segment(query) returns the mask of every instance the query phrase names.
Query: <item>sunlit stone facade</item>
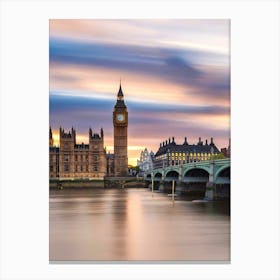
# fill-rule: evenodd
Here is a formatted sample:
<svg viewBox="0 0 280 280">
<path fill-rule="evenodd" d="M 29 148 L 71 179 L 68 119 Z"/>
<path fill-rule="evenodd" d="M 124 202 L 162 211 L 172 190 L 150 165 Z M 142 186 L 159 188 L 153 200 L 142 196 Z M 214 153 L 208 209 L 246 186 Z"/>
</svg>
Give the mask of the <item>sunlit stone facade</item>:
<svg viewBox="0 0 280 280">
<path fill-rule="evenodd" d="M 70 179 L 71 178 L 101 178 L 103 179 L 106 174 L 107 167 L 106 156 L 106 152 L 104 148 L 104 136 L 102 128 L 100 134 L 96 133 L 93 134 L 91 127 L 89 130 L 89 143 L 87 144 L 82 143 L 77 145 L 76 140 L 76 132 L 72 127 L 72 131 L 66 132 L 60 128 L 59 139 L 59 147 L 53 147 L 52 131 L 50 127 L 49 154 L 49 174 L 50 178 Z"/>
</svg>

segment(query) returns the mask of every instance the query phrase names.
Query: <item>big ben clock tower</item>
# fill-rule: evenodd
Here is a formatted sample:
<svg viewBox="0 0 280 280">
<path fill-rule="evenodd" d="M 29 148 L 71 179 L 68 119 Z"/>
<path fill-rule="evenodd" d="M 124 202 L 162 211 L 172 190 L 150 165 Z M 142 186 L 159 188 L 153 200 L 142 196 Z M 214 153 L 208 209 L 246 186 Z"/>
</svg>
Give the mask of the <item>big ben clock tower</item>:
<svg viewBox="0 0 280 280">
<path fill-rule="evenodd" d="M 124 96 L 122 91 L 121 84 L 117 95 L 117 101 L 114 107 L 113 115 L 114 135 L 114 176 L 126 176 L 128 172 L 128 168 L 127 145 L 127 133 L 128 119 L 128 115 L 127 108 L 124 102 Z"/>
</svg>

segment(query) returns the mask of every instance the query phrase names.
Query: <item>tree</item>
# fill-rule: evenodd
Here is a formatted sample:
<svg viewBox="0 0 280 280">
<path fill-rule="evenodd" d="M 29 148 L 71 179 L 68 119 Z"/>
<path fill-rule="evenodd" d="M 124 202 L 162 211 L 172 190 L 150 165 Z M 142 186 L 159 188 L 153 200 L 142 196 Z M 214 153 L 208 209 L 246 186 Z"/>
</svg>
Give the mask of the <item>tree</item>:
<svg viewBox="0 0 280 280">
<path fill-rule="evenodd" d="M 226 158 L 224 154 L 223 153 L 219 153 L 219 154 L 213 156 L 213 159 L 222 159 Z"/>
</svg>

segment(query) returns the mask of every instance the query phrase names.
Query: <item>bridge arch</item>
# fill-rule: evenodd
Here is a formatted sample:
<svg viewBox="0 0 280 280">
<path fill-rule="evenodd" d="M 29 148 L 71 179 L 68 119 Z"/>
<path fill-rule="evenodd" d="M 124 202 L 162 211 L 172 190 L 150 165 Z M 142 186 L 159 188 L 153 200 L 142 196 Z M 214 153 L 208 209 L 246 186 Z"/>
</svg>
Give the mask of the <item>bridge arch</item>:
<svg viewBox="0 0 280 280">
<path fill-rule="evenodd" d="M 160 172 L 156 172 L 158 173 L 155 173 L 154 178 L 155 181 L 161 181 L 162 179 L 162 174 Z"/>
<path fill-rule="evenodd" d="M 215 182 L 216 188 L 216 195 L 219 197 L 229 198 L 230 196 L 230 165 L 226 165 L 228 166 L 223 166 L 217 170 L 214 182 Z"/>
<path fill-rule="evenodd" d="M 230 166 L 228 165 L 229 166 L 224 166 L 218 169 L 216 173 L 215 179 L 215 183 L 218 184 L 230 184 Z"/>
<path fill-rule="evenodd" d="M 185 171 L 183 176 L 182 179 L 185 182 L 208 182 L 209 178 L 209 172 L 207 169 L 207 168 L 198 167 L 194 167 Z"/>
<path fill-rule="evenodd" d="M 178 172 L 174 170 L 171 170 L 167 172 L 165 176 L 165 181 L 167 181 L 178 180 L 179 176 L 179 173 Z"/>
<path fill-rule="evenodd" d="M 215 178 L 218 178 L 216 177 L 221 176 L 221 173 L 225 171 L 223 170 L 228 170 L 229 168 L 229 177 L 230 175 L 230 164 L 224 166 L 222 166 L 217 169 L 215 173 Z"/>
<path fill-rule="evenodd" d="M 209 174 L 210 172 L 209 167 L 205 166 L 191 166 L 184 170 L 182 175 L 183 175 L 182 177 L 186 176 L 186 175 L 190 170 L 197 169 L 201 169 L 205 171 Z"/>
<path fill-rule="evenodd" d="M 146 177 L 145 181 L 146 180 L 149 180 L 147 181 L 151 180 L 151 174 L 147 174 Z"/>
<path fill-rule="evenodd" d="M 182 180 L 184 187 L 184 191 L 197 195 L 202 198 L 205 196 L 207 182 L 209 182 L 209 171 L 205 168 L 197 167 L 194 167 L 190 168 L 184 172 L 184 177 L 183 175 Z"/>
</svg>

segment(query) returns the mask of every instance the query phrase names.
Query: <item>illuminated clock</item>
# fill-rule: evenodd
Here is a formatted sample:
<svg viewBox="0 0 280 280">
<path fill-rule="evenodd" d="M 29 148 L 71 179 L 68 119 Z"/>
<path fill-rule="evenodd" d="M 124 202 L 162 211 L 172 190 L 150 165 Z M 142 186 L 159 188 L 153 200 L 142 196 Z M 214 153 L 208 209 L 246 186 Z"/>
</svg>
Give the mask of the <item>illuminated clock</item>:
<svg viewBox="0 0 280 280">
<path fill-rule="evenodd" d="M 122 114 L 117 114 L 117 120 L 120 122 L 124 121 L 124 115 Z"/>
</svg>

